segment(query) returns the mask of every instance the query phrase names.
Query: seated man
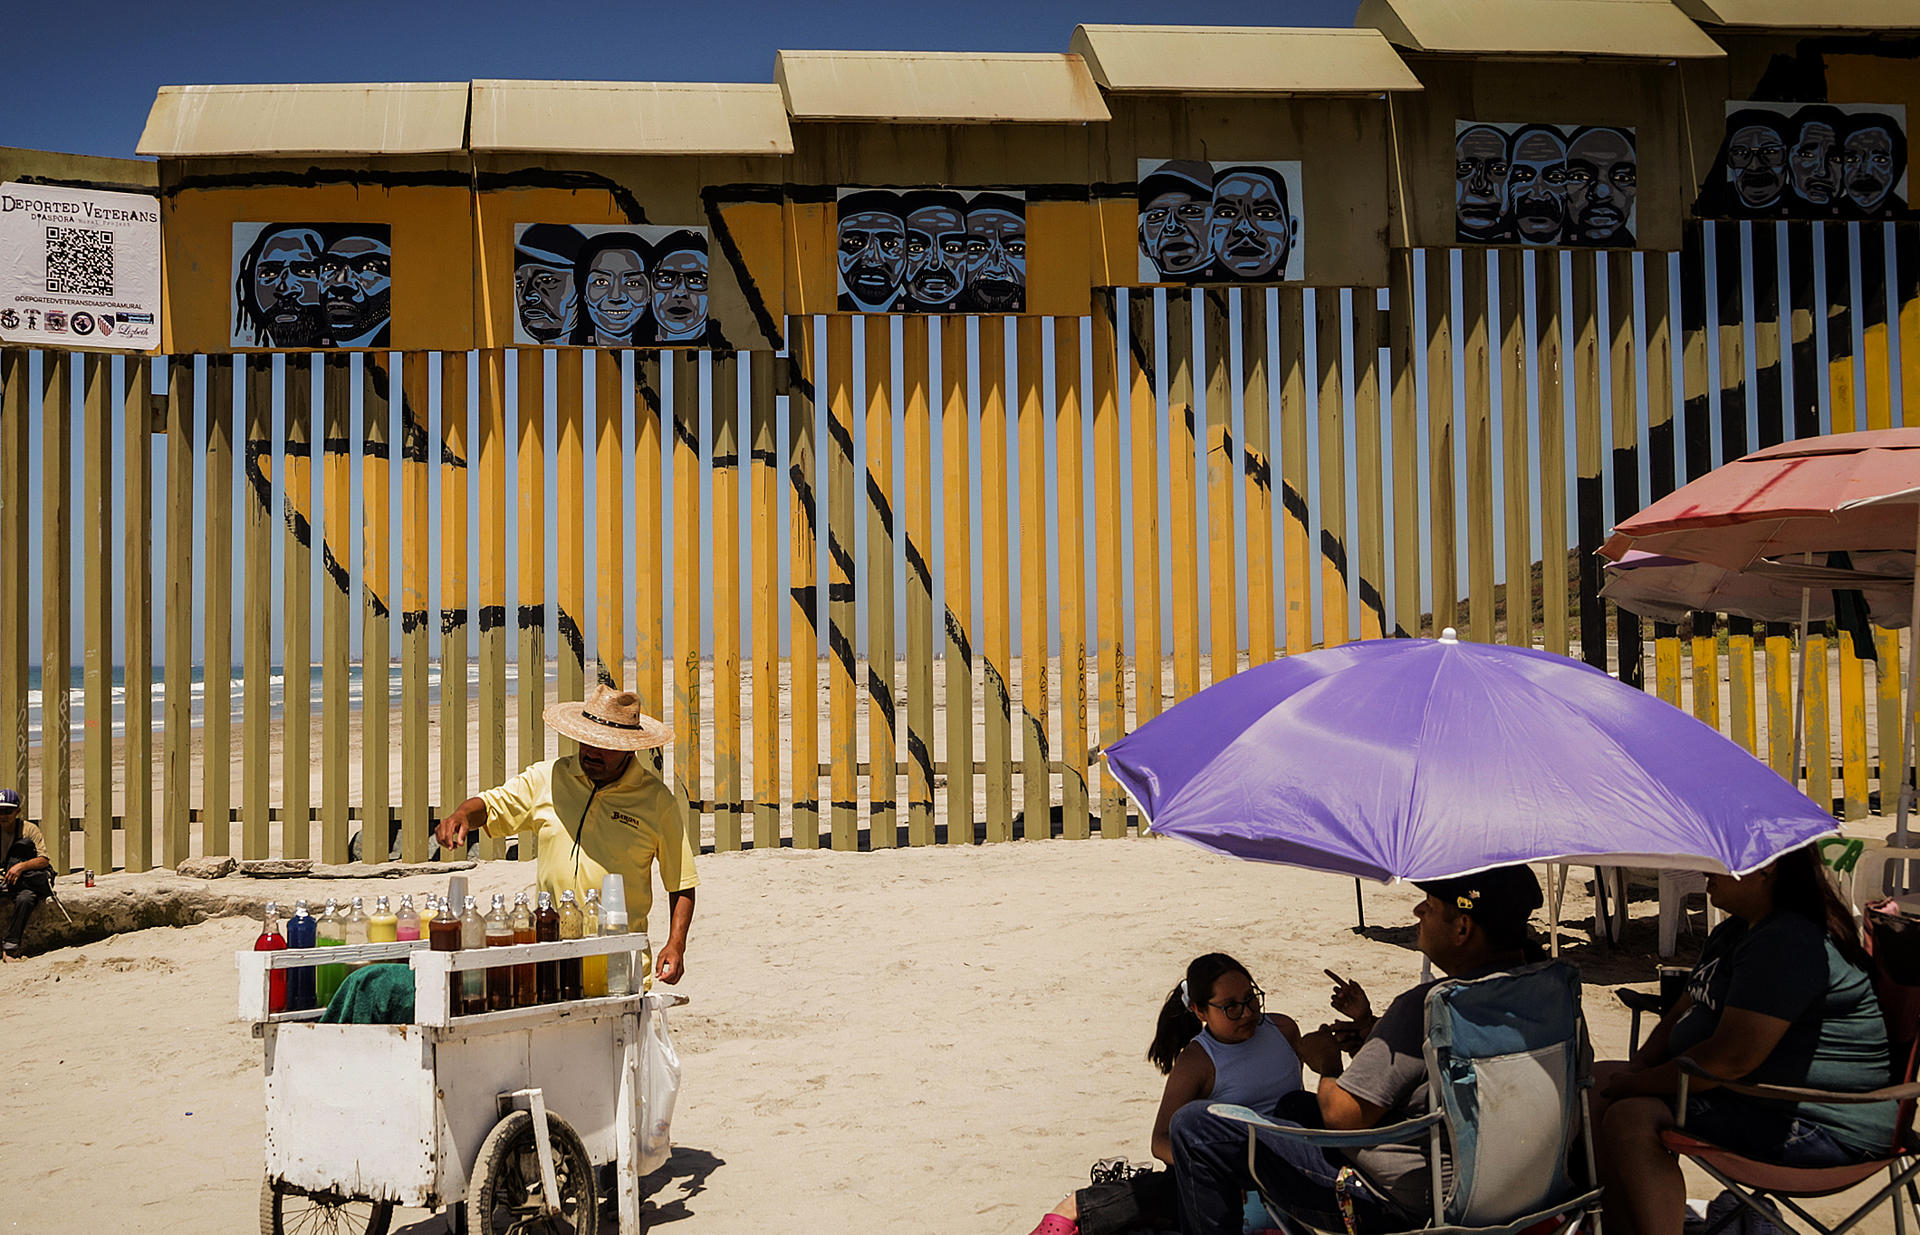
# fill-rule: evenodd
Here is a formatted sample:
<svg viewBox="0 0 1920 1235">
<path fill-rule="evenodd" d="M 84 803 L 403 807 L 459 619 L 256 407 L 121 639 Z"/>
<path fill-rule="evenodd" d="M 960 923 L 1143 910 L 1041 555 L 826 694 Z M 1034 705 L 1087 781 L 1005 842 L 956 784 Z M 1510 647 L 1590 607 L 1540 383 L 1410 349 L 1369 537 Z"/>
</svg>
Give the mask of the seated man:
<svg viewBox="0 0 1920 1235">
<path fill-rule="evenodd" d="M 1326 1129 L 1362 1130 L 1417 1117 L 1429 1111 L 1424 1000 L 1431 982 L 1418 985 L 1397 997 L 1382 1016 L 1374 1018 L 1358 983 L 1342 982 L 1334 993 L 1334 1007 L 1355 1020 L 1302 1036 L 1299 1055 L 1321 1077 L 1315 1097 Z M 1528 961 L 1527 917 L 1543 903 L 1539 883 L 1529 867 L 1514 866 L 1416 885 L 1428 895 L 1416 908 L 1418 948 L 1444 975 L 1472 979 Z M 1411 1215 L 1431 1214 L 1431 1199 L 1426 1136 L 1405 1144 L 1330 1152 L 1290 1137 L 1262 1132 L 1256 1150 L 1260 1178 L 1278 1203 L 1312 1224 L 1338 1229 L 1341 1224 L 1333 1185 L 1344 1163 L 1350 1160 L 1383 1196 Z M 1232 1235 L 1241 1229 L 1242 1193 L 1254 1185 L 1247 1168 L 1247 1126 L 1210 1113 L 1197 1102 L 1176 1113 L 1171 1128 L 1175 1172 L 1187 1235 Z M 1349 1067 L 1341 1071 L 1341 1041 L 1360 1042 Z"/>
<path fill-rule="evenodd" d="M 0 899 L 11 902 L 11 915 L 4 939 L 0 941 L 0 957 L 10 961 L 22 958 L 21 946 L 27 923 L 41 903 L 51 896 L 51 864 L 40 828 L 21 817 L 21 799 L 17 789 L 0 789 Z"/>
</svg>

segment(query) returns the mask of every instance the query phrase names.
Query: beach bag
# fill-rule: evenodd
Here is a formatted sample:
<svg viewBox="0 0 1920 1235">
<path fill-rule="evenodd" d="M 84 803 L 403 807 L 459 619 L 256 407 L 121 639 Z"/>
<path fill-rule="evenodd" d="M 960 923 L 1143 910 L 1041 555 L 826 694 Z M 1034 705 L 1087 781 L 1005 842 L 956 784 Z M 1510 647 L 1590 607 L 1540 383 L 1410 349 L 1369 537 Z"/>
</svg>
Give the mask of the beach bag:
<svg viewBox="0 0 1920 1235">
<path fill-rule="evenodd" d="M 655 1008 L 647 1017 L 641 1046 L 640 1089 L 641 1144 L 637 1174 L 644 1176 L 664 1166 L 671 1152 L 671 1121 L 679 1087 L 681 1071 L 679 1058 L 671 1037 L 664 1008 Z"/>
</svg>

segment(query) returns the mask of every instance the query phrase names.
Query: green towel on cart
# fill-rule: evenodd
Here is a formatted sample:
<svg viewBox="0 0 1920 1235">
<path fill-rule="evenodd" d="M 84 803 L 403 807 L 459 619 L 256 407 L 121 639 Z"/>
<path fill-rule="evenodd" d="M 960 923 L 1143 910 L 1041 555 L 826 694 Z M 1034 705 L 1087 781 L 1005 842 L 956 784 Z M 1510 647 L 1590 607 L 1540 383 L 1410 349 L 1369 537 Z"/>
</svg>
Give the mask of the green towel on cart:
<svg viewBox="0 0 1920 1235">
<path fill-rule="evenodd" d="M 406 1024 L 414 1021 L 416 988 L 412 969 L 407 964 L 369 964 L 350 974 L 337 990 L 322 1016 L 321 1023 L 366 1024 Z"/>
</svg>

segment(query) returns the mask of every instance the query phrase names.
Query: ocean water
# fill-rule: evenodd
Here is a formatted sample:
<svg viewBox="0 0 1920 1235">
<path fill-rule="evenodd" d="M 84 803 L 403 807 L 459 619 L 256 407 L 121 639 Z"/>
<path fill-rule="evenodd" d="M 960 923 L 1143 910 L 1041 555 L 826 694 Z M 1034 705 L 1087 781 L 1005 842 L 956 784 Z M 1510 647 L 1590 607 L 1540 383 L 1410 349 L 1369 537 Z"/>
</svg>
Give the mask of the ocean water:
<svg viewBox="0 0 1920 1235">
<path fill-rule="evenodd" d="M 83 666 L 70 668 L 67 694 L 69 731 L 76 742 L 85 738 L 86 698 Z M 29 665 L 27 701 L 29 740 L 38 743 L 46 704 L 41 665 Z M 116 739 L 126 733 L 126 686 L 124 666 L 115 666 L 111 690 L 112 734 Z M 205 723 L 206 687 L 204 666 L 193 666 L 190 688 L 191 725 L 197 729 Z M 165 670 L 156 668 L 150 688 L 153 726 L 157 732 L 165 725 L 167 690 Z M 230 717 L 237 730 L 245 717 L 244 674 L 239 666 L 233 667 L 230 682 Z M 349 709 L 361 708 L 366 694 L 366 667 L 358 661 L 349 663 L 347 689 Z M 274 665 L 269 680 L 269 710 L 275 720 L 284 715 L 286 679 L 283 666 Z M 310 667 L 308 687 L 311 711 L 318 716 L 323 700 L 322 669 L 317 665 Z M 387 665 L 385 698 L 395 703 L 401 698 L 402 664 L 396 660 Z M 438 703 L 443 686 L 441 664 L 432 661 L 427 670 L 429 703 Z M 466 686 L 469 699 L 478 698 L 479 666 L 471 661 L 467 666 Z M 518 682 L 518 665 L 510 661 L 505 667 L 505 677 L 510 693 Z M 549 684 L 558 683 L 557 661 L 547 662 L 545 677 Z M 375 678 L 376 699 L 379 679 Z"/>
</svg>

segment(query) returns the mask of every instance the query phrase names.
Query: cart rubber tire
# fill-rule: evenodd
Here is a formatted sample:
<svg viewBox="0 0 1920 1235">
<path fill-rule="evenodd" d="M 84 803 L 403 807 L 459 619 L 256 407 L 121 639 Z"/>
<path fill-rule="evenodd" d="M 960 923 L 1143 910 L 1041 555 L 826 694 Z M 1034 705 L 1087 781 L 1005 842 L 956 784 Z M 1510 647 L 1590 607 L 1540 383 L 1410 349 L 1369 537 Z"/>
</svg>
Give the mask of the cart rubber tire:
<svg viewBox="0 0 1920 1235">
<path fill-rule="evenodd" d="M 549 1110 L 548 1127 L 562 1212 L 544 1223 L 537 1218 L 542 1186 L 532 1114 L 524 1109 L 512 1111 L 490 1131 L 479 1152 L 468 1188 L 467 1223 L 470 1235 L 597 1235 L 599 1212 L 594 1169 L 581 1138 L 567 1122 Z M 530 1204 L 514 1210 L 515 1197 Z"/>
<path fill-rule="evenodd" d="M 263 1177 L 260 1199 L 260 1220 L 262 1235 L 387 1235 L 394 1210 L 391 1203 L 314 1196 Z"/>
</svg>

